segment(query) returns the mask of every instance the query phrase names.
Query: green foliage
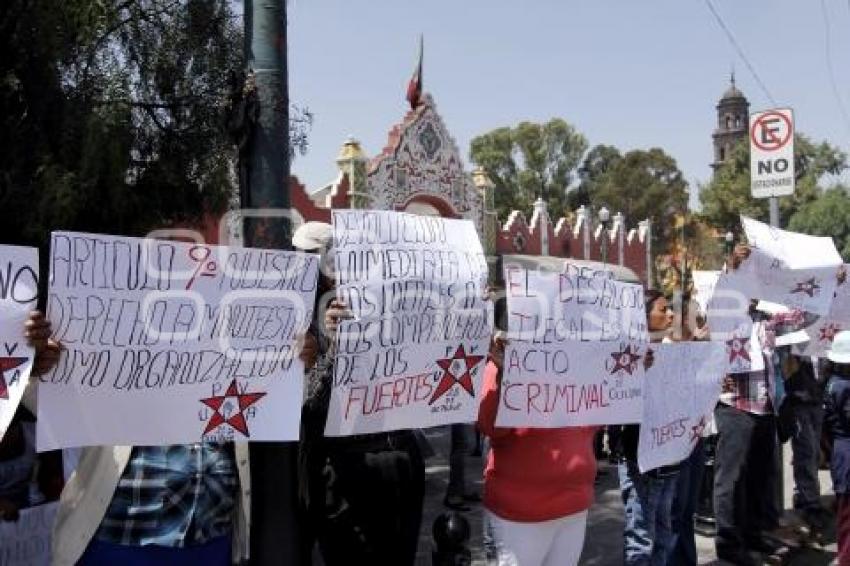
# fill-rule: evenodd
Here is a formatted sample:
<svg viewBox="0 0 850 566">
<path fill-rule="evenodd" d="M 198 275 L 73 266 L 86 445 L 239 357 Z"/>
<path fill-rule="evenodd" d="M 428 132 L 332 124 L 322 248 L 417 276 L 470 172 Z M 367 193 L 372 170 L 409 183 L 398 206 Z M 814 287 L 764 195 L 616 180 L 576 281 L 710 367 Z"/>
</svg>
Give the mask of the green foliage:
<svg viewBox="0 0 850 566">
<path fill-rule="evenodd" d="M 221 210 L 234 191 L 234 150 L 225 130 L 223 117 L 231 72 L 242 68 L 240 26 L 227 0 L 5 0 L 0 5 L 0 124 L 0 203 L 4 206 L 6 222 L 0 228 L 0 241 L 43 245 L 50 230 L 66 229 L 140 235 L 150 229 L 178 222 L 192 222 L 206 211 Z"/>
<path fill-rule="evenodd" d="M 530 214 L 534 200 L 541 195 L 548 201 L 550 214 L 556 217 L 568 213 L 567 190 L 573 180 L 579 162 L 587 147 L 586 139 L 564 120 L 554 118 L 543 124 L 523 122 L 513 128 L 503 127 L 474 138 L 471 143 L 470 158 L 477 165 L 483 167 L 495 185 L 495 203 L 500 219 L 504 220 L 515 209 Z"/>
<path fill-rule="evenodd" d="M 741 214 L 767 221 L 769 214 L 769 199 L 754 199 L 750 193 L 750 165 L 749 146 L 747 140 L 743 140 L 734 149 L 726 163 L 716 172 L 712 181 L 701 190 L 702 216 L 706 221 L 722 231 L 730 230 L 737 231 Z M 823 176 L 828 174 L 837 175 L 847 168 L 847 159 L 844 153 L 824 142 L 816 145 L 799 133 L 795 138 L 795 159 L 796 183 L 794 196 L 779 197 L 780 221 L 782 226 L 786 226 L 795 212 L 818 198 L 821 192 L 818 183 Z"/>
<path fill-rule="evenodd" d="M 846 186 L 835 186 L 823 192 L 818 198 L 803 205 L 793 214 L 788 225 L 790 230 L 815 235 L 833 237 L 837 248 L 845 262 L 850 262 L 850 195 Z"/>
<path fill-rule="evenodd" d="M 645 219 L 651 219 L 654 254 L 667 252 L 675 236 L 672 219 L 674 215 L 681 214 L 686 210 L 688 197 L 687 184 L 674 159 L 659 148 L 630 151 L 621 156 L 615 148 L 608 146 L 598 146 L 589 152 L 581 170 L 582 181 L 577 189 L 591 206 L 598 209 L 605 205 L 612 212 L 622 212 L 628 221 L 633 223 Z"/>
</svg>

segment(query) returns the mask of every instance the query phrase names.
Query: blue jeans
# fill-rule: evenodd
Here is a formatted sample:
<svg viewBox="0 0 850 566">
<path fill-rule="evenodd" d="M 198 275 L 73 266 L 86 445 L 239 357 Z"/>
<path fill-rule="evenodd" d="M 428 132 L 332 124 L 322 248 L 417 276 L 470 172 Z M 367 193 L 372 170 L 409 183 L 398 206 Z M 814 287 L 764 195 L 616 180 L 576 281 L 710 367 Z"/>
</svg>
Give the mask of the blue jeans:
<svg viewBox="0 0 850 566">
<path fill-rule="evenodd" d="M 621 462 L 618 468 L 622 500 L 625 508 L 624 547 L 624 565 L 629 566 L 664 566 L 675 542 L 672 531 L 671 520 L 673 499 L 677 488 L 677 471 L 661 476 L 651 472 L 641 475 L 635 462 Z"/>
<path fill-rule="evenodd" d="M 682 462 L 677 481 L 677 489 L 672 508 L 672 526 L 674 541 L 672 553 L 668 558 L 668 565 L 673 566 L 697 566 L 698 558 L 695 542 L 694 521 L 694 515 L 699 499 L 705 461 L 704 439 L 700 439 L 697 443 L 688 459 Z"/>
</svg>

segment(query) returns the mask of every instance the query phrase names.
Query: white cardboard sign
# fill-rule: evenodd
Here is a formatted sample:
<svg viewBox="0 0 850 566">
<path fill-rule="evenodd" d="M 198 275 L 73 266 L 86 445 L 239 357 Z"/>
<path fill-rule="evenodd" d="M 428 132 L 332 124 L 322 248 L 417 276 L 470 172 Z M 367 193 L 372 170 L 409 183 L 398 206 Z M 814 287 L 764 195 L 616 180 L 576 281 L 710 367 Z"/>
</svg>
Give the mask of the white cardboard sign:
<svg viewBox="0 0 850 566">
<path fill-rule="evenodd" d="M 626 342 L 622 343 L 563 341 L 556 344 L 509 343 L 505 353 L 500 402 L 496 422 L 498 427 L 522 427 L 555 428 L 571 426 L 638 423 L 642 414 L 642 390 L 645 379 L 644 364 L 648 343 Z"/>
<path fill-rule="evenodd" d="M 48 311 L 55 337 L 65 346 L 57 367 L 39 380 L 38 450 L 91 445 L 169 445 L 201 441 L 282 441 L 298 439 L 304 368 L 297 355 L 296 341 L 310 325 L 315 299 L 318 259 L 316 255 L 274 250 L 240 248 L 91 234 L 59 232 L 52 233 Z"/>
<path fill-rule="evenodd" d="M 334 257 L 338 296 L 348 306 L 354 317 L 341 323 L 337 338 L 332 392 L 325 434 L 338 436 L 434 426 L 476 420 L 481 382 L 492 330 L 492 307 L 484 298 L 487 275 L 486 259 L 472 221 L 421 216 L 392 211 L 334 210 Z"/>
<path fill-rule="evenodd" d="M 828 315 L 818 318 L 814 324 L 804 329 L 809 341 L 800 345 L 798 350 L 801 355 L 820 357 L 826 356 L 830 349 L 835 335 L 841 331 L 850 329 L 850 282 L 846 282 L 837 286 L 834 299 Z"/>
<path fill-rule="evenodd" d="M 759 333 L 759 326 L 754 324 L 749 313 L 751 289 L 749 280 L 739 271 L 723 273 L 719 276 L 707 305 L 707 319 L 711 341 L 722 342 L 725 346 L 727 365 L 726 372 L 732 374 L 764 370 L 761 341 Z"/>
<path fill-rule="evenodd" d="M 721 390 L 721 386 L 726 366 L 726 353 L 722 344 L 715 342 L 688 342 L 654 345 L 654 364 L 647 372 L 643 388 L 643 414 L 641 423 L 638 450 L 638 462 L 641 472 L 677 463 L 688 457 L 710 421 Z"/>
<path fill-rule="evenodd" d="M 832 238 L 812 236 L 782 230 L 742 216 L 741 220 L 751 249 L 750 257 L 744 260 L 737 271 L 749 279 L 752 286 L 752 298 L 762 299 L 825 316 L 829 311 L 837 281 L 837 272 L 842 260 L 836 249 Z"/>
<path fill-rule="evenodd" d="M 38 263 L 38 250 L 34 248 L 2 245 L 0 249 L 0 322 L 0 393 L 0 439 L 1 441 L 17 409 L 29 380 L 35 353 L 24 337 L 24 324 L 30 311 L 36 309 L 37 303 L 39 268 Z"/>
<path fill-rule="evenodd" d="M 504 268 L 505 291 L 507 297 L 509 337 L 514 342 L 550 343 L 571 340 L 586 342 L 649 341 L 642 285 L 622 282 L 613 279 L 611 272 L 565 260 L 560 273 L 532 267 L 527 264 L 513 264 L 506 257 Z"/>
</svg>

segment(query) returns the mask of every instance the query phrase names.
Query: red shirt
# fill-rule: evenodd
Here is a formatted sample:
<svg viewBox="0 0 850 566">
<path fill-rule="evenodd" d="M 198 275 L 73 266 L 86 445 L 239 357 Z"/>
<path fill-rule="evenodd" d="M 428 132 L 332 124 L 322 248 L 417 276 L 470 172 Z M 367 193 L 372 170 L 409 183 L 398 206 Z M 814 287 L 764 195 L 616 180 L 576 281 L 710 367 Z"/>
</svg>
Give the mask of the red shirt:
<svg viewBox="0 0 850 566">
<path fill-rule="evenodd" d="M 506 520 L 518 522 L 539 522 L 561 518 L 587 509 L 593 504 L 596 467 L 593 440 L 597 427 L 576 427 L 551 429 L 517 428 L 497 428 L 494 423 L 499 404 L 499 393 L 496 380 L 498 368 L 491 361 L 485 369 L 483 395 L 479 412 L 478 424 L 481 432 L 491 438 L 491 447 L 484 475 L 484 504 L 487 509 Z"/>
</svg>

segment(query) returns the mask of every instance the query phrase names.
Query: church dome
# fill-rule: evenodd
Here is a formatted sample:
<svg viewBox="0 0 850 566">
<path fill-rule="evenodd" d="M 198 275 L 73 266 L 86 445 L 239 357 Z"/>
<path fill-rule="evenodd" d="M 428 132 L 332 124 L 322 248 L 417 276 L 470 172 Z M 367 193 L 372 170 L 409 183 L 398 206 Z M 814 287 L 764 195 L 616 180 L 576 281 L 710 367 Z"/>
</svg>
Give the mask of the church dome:
<svg viewBox="0 0 850 566">
<path fill-rule="evenodd" d="M 746 98 L 742 92 L 736 87 L 734 73 L 731 78 L 730 85 L 727 89 L 723 94 L 720 100 L 721 103 L 729 101 L 746 101 Z"/>
</svg>

